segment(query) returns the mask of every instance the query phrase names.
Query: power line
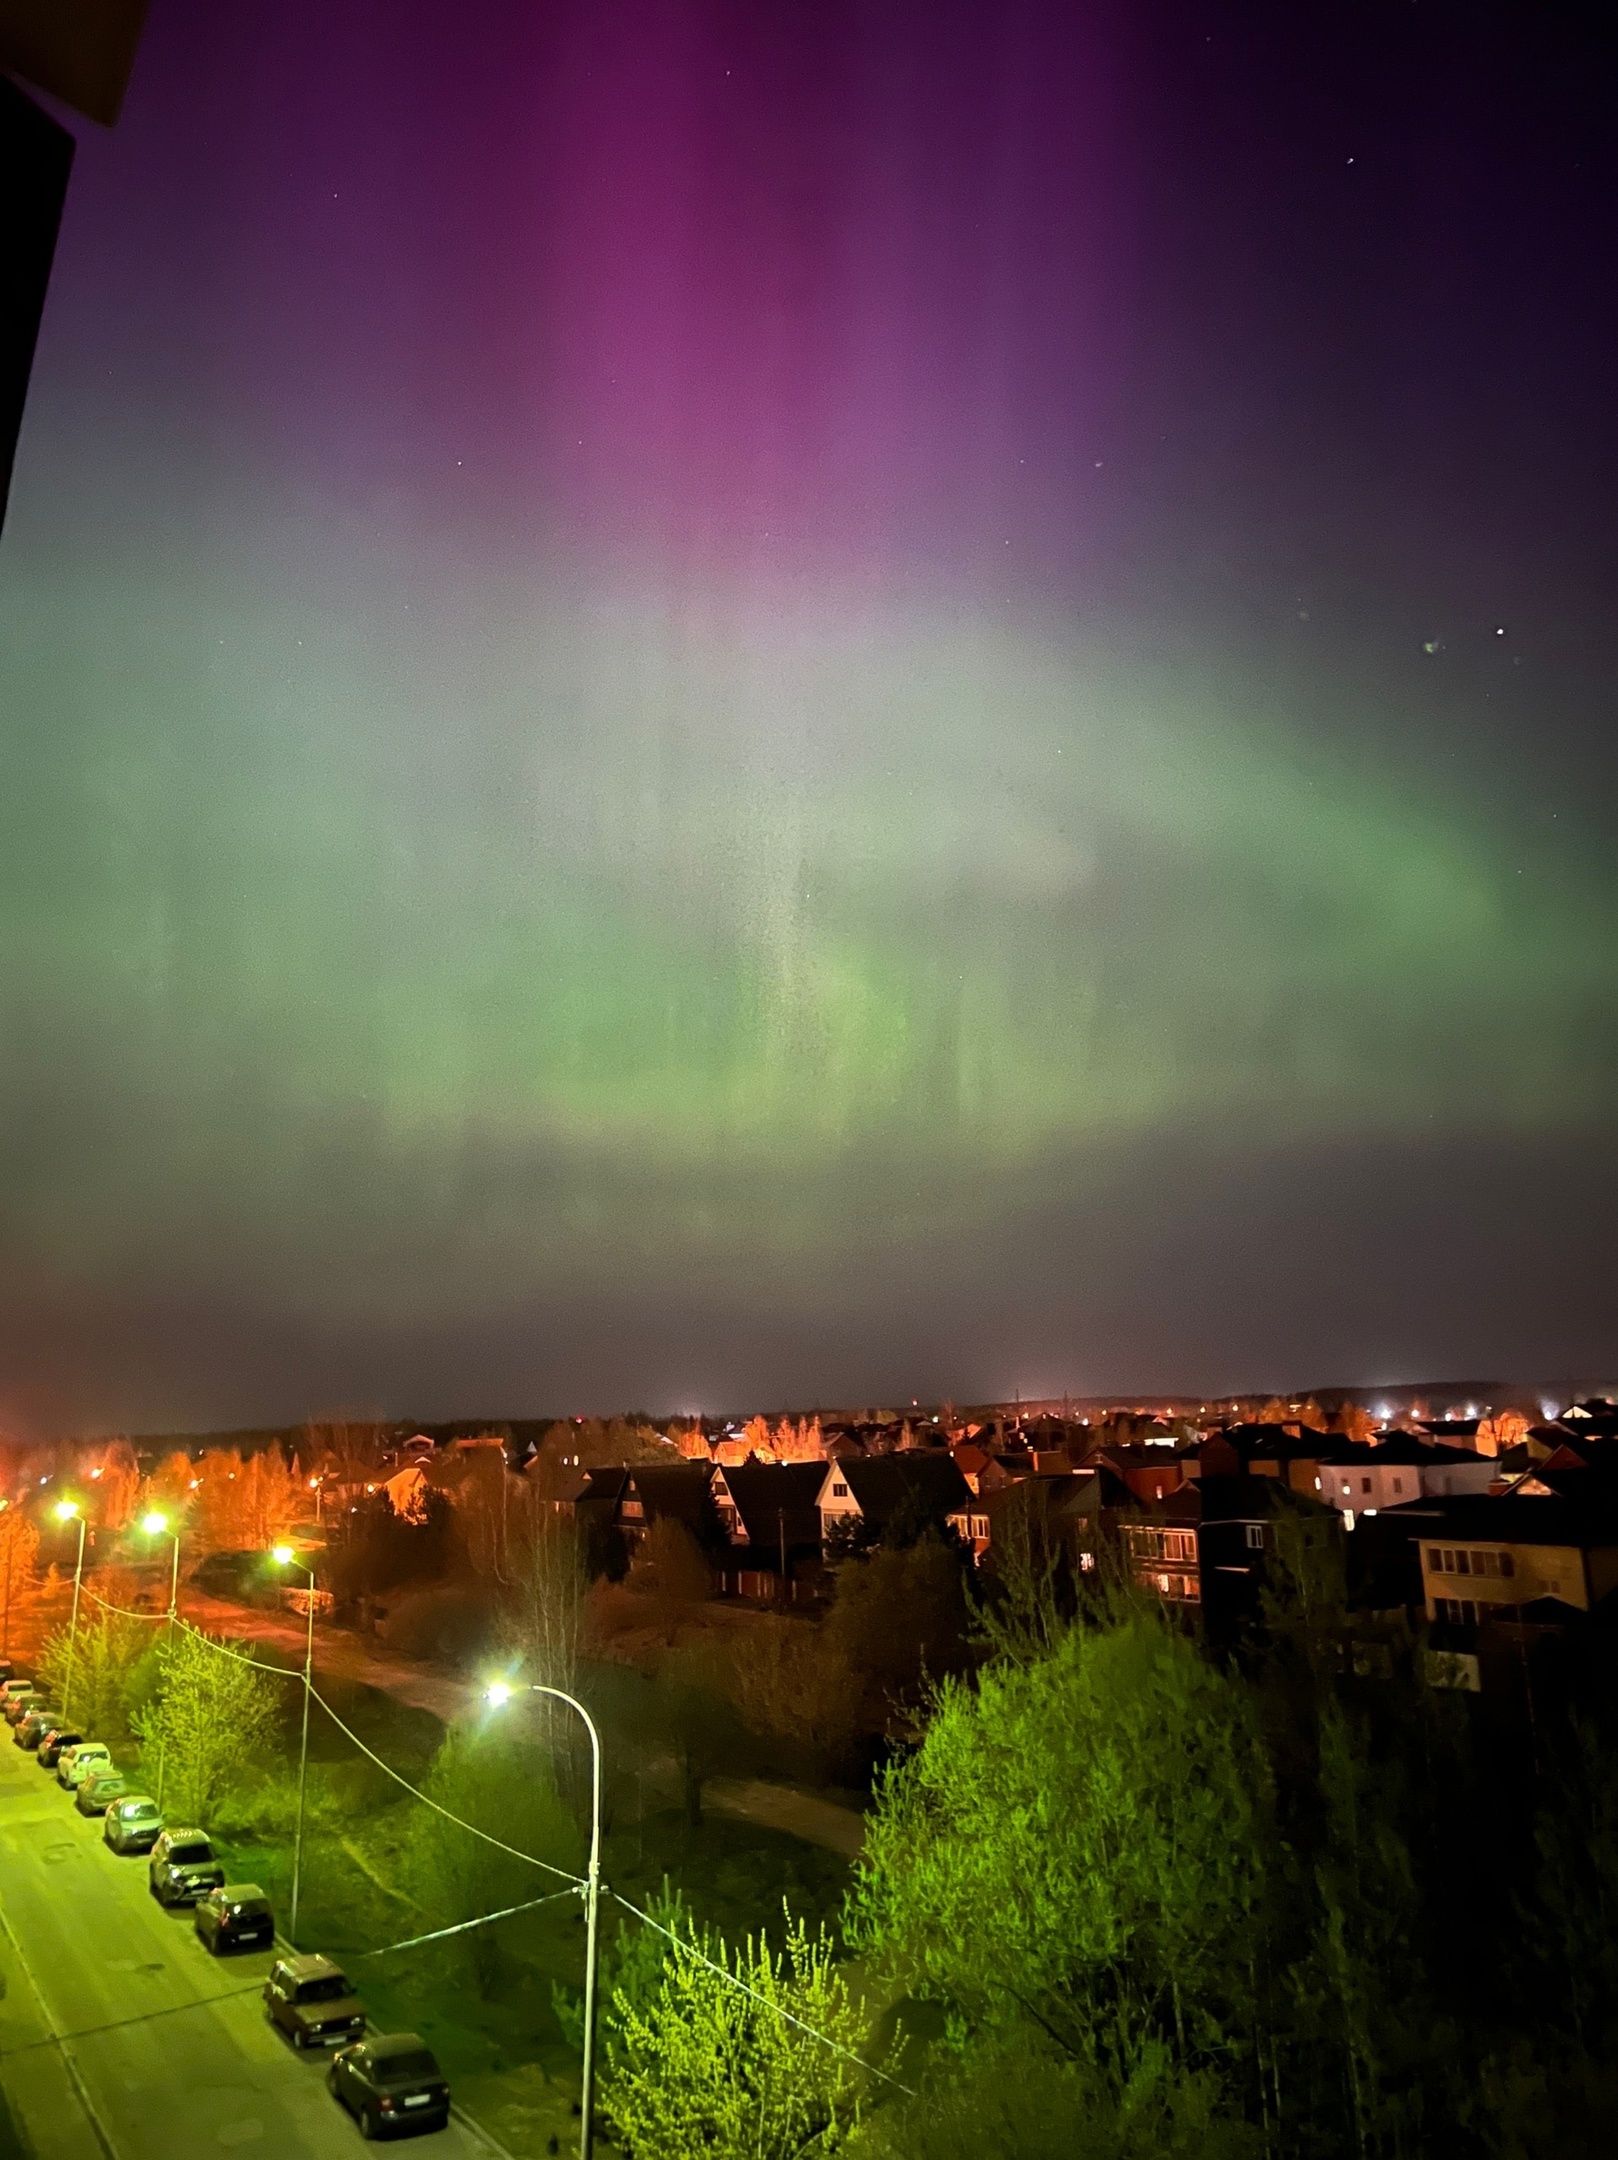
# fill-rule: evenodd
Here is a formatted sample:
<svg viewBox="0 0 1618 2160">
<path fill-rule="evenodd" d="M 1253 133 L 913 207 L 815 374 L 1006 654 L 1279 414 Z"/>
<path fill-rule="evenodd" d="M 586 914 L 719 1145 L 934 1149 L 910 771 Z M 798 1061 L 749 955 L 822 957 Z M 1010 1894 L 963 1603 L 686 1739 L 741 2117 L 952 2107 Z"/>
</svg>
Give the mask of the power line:
<svg viewBox="0 0 1618 2160">
<path fill-rule="evenodd" d="M 371 1950 L 344 1953 L 350 1963 L 380 1957 L 463 1933 L 577 1895 L 577 1891 L 571 1887 L 454 1925 Z"/>
<path fill-rule="evenodd" d="M 913 2090 L 887 2072 L 865 2061 L 830 2036 L 822 2033 L 802 2019 L 765 1996 L 703 1952 L 692 1942 L 663 1925 L 618 1893 L 609 1890 L 607 1894 L 646 1925 L 660 1933 L 683 1954 L 696 1960 L 727 1983 L 784 2021 L 805 2032 L 820 2043 L 872 2075 L 882 2079 L 909 2097 L 915 2097 Z"/>
<path fill-rule="evenodd" d="M 423 1792 L 390 1766 L 353 1732 L 325 1700 L 316 1689 L 311 1688 L 311 1696 L 355 1746 L 407 1792 L 445 1819 L 501 1851 L 552 1874 L 580 1891 L 585 1887 L 583 1879 L 508 1844 L 464 1820 Z"/>
</svg>

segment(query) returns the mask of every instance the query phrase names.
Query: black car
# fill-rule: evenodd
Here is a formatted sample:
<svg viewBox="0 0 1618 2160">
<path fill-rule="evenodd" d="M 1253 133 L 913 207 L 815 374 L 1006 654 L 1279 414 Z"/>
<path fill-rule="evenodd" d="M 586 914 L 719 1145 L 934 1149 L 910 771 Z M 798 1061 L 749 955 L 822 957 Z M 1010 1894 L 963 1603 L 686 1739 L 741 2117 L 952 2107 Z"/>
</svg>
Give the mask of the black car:
<svg viewBox="0 0 1618 2160">
<path fill-rule="evenodd" d="M 379 2037 L 345 2048 L 334 2058 L 328 2077 L 329 2089 L 357 2120 L 363 2137 L 372 2139 L 398 2128 L 441 2129 L 448 2123 L 450 2092 L 433 2054 L 415 2034 L 399 2034 Z"/>
<path fill-rule="evenodd" d="M 175 1827 L 163 1831 L 152 1848 L 149 1866 L 149 1889 L 163 1906 L 194 1902 L 202 1895 L 225 1884 L 224 1870 L 214 1855 L 206 1834 L 199 1829 Z"/>
<path fill-rule="evenodd" d="M 333 1961 L 321 1955 L 302 1955 L 277 1960 L 263 1992 L 270 2020 L 288 2034 L 295 2048 L 353 2043 L 363 2034 L 366 2022 L 365 2012 L 345 1974 Z"/>
<path fill-rule="evenodd" d="M 143 1795 L 127 1793 L 121 1797 L 112 1800 L 105 1811 L 103 1837 L 110 1850 L 119 1854 L 149 1852 L 163 1829 L 163 1819 L 155 1800 Z"/>
<path fill-rule="evenodd" d="M 18 1722 L 14 1732 L 14 1744 L 26 1750 L 36 1749 L 55 1720 L 59 1718 L 61 1712 L 40 1707 L 35 1707 L 27 1712 Z"/>
<path fill-rule="evenodd" d="M 49 1770 L 56 1768 L 60 1754 L 65 1748 L 81 1744 L 85 1736 L 79 1729 L 63 1725 L 48 1727 L 42 1736 L 37 1753 L 39 1767 Z"/>
<path fill-rule="evenodd" d="M 247 1883 L 229 1884 L 208 1891 L 197 1901 L 194 1917 L 195 1932 L 214 1957 L 239 1949 L 272 1947 L 274 1940 L 274 1915 L 267 1897 L 259 1885 Z"/>
</svg>

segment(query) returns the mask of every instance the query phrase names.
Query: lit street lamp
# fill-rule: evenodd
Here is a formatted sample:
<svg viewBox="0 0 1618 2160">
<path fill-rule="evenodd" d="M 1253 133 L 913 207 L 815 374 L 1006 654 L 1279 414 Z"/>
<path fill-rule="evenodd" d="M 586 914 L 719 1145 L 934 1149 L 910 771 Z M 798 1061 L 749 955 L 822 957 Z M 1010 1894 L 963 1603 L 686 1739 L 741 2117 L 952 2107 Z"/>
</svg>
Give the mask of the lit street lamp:
<svg viewBox="0 0 1618 2160">
<path fill-rule="evenodd" d="M 79 1612 L 86 1529 L 86 1520 L 79 1502 L 65 1499 L 56 1504 L 54 1512 L 58 1520 L 64 1524 L 77 1518 L 78 1523 L 78 1541 L 70 1631 L 70 1640 L 63 1694 L 62 1714 L 64 1727 L 68 1724 L 76 1651 L 76 1637 Z"/>
<path fill-rule="evenodd" d="M 295 1947 L 297 1929 L 305 1814 L 305 1801 L 310 1700 L 312 1693 L 312 1670 L 315 1582 L 313 1570 L 297 1559 L 292 1547 L 283 1544 L 273 1548 L 271 1557 L 279 1567 L 297 1566 L 308 1578 L 306 1645 L 304 1672 L 304 1693 L 293 1870 L 288 1934 Z"/>
<path fill-rule="evenodd" d="M 589 1733 L 592 1749 L 592 1829 L 585 1895 L 587 1936 L 584 2006 L 580 2160 L 591 2160 L 593 2145 L 594 2067 L 596 2029 L 597 1929 L 600 1878 L 601 1810 L 601 1750 L 598 1730 L 589 1713 L 578 1700 L 558 1688 L 527 1682 L 518 1689 L 505 1682 L 495 1682 L 484 1691 L 491 1707 L 500 1708 L 519 1692 L 539 1693 L 563 1702 L 581 1717 Z"/>
<path fill-rule="evenodd" d="M 172 1542 L 171 1590 L 168 1610 L 167 1655 L 172 1664 L 177 1608 L 177 1591 L 180 1532 L 170 1529 L 168 1516 L 154 1509 L 143 1518 L 140 1527 L 146 1535 L 153 1537 L 170 1534 Z M 162 1808 L 166 1771 L 166 1740 L 160 1738 L 158 1788 L 156 1797 L 158 1808 Z"/>
</svg>

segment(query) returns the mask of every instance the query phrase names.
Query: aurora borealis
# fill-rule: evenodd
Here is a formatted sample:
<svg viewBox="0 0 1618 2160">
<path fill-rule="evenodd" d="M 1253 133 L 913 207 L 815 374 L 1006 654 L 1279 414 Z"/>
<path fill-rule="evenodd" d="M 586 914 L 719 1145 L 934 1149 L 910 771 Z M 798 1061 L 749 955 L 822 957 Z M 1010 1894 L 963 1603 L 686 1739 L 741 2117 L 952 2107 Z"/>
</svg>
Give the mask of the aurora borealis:
<svg viewBox="0 0 1618 2160">
<path fill-rule="evenodd" d="M 1515 9 L 1373 7 L 1331 32 L 1278 8 L 592 5 L 425 10 L 157 2 L 120 129 L 83 136 L 0 562 L 4 1418 L 241 1422 L 365 1400 L 419 1415 L 1373 1379 L 1608 1369 L 1618 897 L 1610 853 L 1614 426 L 1588 282 L 1614 240 L 1614 156 L 1585 34 Z"/>
</svg>

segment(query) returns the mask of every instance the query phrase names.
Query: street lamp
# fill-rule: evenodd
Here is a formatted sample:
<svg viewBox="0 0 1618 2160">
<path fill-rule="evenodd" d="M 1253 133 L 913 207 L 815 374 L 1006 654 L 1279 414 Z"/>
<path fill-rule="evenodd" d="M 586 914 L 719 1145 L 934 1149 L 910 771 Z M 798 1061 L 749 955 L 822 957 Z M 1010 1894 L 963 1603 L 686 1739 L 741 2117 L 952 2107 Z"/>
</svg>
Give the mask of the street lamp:
<svg viewBox="0 0 1618 2160">
<path fill-rule="evenodd" d="M 68 1724 L 76 1651 L 76 1636 L 79 1611 L 86 1529 L 86 1519 L 79 1503 L 67 1498 L 57 1503 L 53 1513 L 62 1524 L 78 1519 L 78 1543 L 74 1582 L 74 1591 L 70 1627 L 70 1640 L 62 1707 L 64 1728 Z"/>
<path fill-rule="evenodd" d="M 288 1935 L 295 1946 L 296 1939 L 301 1878 L 301 1862 L 304 1830 L 309 1714 L 312 1691 L 312 1671 L 315 1582 L 313 1570 L 297 1558 L 292 1546 L 282 1544 L 273 1548 L 271 1557 L 279 1567 L 297 1566 L 308 1578 L 306 1644 L 304 1672 L 304 1692 L 292 1887 Z"/>
<path fill-rule="evenodd" d="M 171 1589 L 168 1611 L 167 1656 L 172 1666 L 177 1607 L 178 1566 L 180 1535 L 178 1529 L 171 1530 L 168 1517 L 160 1511 L 152 1510 L 143 1517 L 140 1527 L 147 1536 L 154 1537 L 169 1534 L 172 1540 Z M 161 1810 L 163 1800 L 166 1774 L 166 1738 L 160 1736 L 157 1805 Z"/>
<path fill-rule="evenodd" d="M 581 2109 L 580 2160 L 591 2160 L 593 2148 L 594 2074 L 596 2026 L 597 1944 L 601 1832 L 601 1745 L 596 1725 L 582 1703 L 559 1688 L 527 1682 L 520 1689 L 499 1680 L 485 1689 L 485 1699 L 496 1710 L 507 1704 L 517 1692 L 537 1692 L 562 1702 L 583 1718 L 592 1746 L 592 1831 L 585 1894 L 587 1928 Z"/>
</svg>

